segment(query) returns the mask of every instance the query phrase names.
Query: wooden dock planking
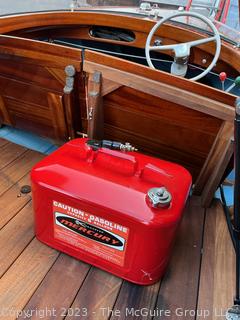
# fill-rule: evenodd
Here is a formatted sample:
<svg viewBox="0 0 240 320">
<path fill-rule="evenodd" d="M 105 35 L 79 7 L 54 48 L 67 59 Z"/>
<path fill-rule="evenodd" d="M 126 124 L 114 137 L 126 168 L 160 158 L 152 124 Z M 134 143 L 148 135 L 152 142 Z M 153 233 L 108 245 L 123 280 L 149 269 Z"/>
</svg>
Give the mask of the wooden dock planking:
<svg viewBox="0 0 240 320">
<path fill-rule="evenodd" d="M 109 314 L 108 310 L 112 310 L 114 306 L 120 288 L 122 283 L 121 279 L 94 267 L 92 267 L 77 296 L 71 307 L 74 310 L 81 309 L 84 313 L 84 307 L 87 311 L 87 319 L 90 320 L 98 319 L 105 320 L 109 319 Z M 75 317 L 70 315 L 65 319 L 69 320 L 75 319 Z"/>
<path fill-rule="evenodd" d="M 29 172 L 32 166 L 38 161 L 43 158 L 42 154 L 32 151 L 26 151 L 26 148 L 19 147 L 20 149 L 16 148 L 12 148 L 11 150 L 20 150 L 24 151 L 19 159 L 19 153 L 12 154 L 12 161 L 7 165 L 1 169 L 0 174 L 0 195 L 2 195 L 0 198 L 0 229 L 20 211 L 31 199 L 31 194 L 21 195 L 20 197 L 20 189 L 22 185 L 30 184 Z M 6 146 L 15 146 L 17 145 L 7 142 Z M 9 182 L 9 176 L 12 176 L 12 181 Z M 5 150 L 2 147 L 1 150 Z"/>
<path fill-rule="evenodd" d="M 170 316 L 161 315 L 161 319 L 179 319 L 176 313 L 176 308 L 193 310 L 197 308 L 210 310 L 209 319 L 220 319 L 214 317 L 214 309 L 226 308 L 232 305 L 234 282 L 234 255 L 221 205 L 218 201 L 214 201 L 213 206 L 205 212 L 200 206 L 200 199 L 193 196 L 185 208 L 185 214 L 178 233 L 176 243 L 168 269 L 162 281 L 150 286 L 139 286 L 120 279 L 99 269 L 90 266 L 58 252 L 33 239 L 33 221 L 30 195 L 17 197 L 21 185 L 29 183 L 28 173 L 32 166 L 44 156 L 32 151 L 26 151 L 0 170 L 0 298 L 0 308 L 13 309 L 17 311 L 33 312 L 31 319 L 40 319 L 40 314 L 35 314 L 34 310 L 45 310 L 45 319 L 64 319 L 68 320 L 76 318 L 79 313 L 86 319 L 114 320 L 121 319 L 152 319 L 156 320 L 160 318 L 156 312 L 160 310 L 170 310 Z M 141 318 L 133 312 L 144 308 L 148 311 L 148 315 Z M 17 318 L 12 313 L 4 316 L 4 320 L 12 320 Z M 195 316 L 188 315 L 181 319 L 193 320 Z M 0 148 L 9 144 L 4 144 L 0 139 Z M 63 315 L 65 310 L 69 310 L 68 316 Z M 88 316 L 84 317 L 86 308 Z M 27 319 L 22 315 L 19 319 Z M 203 319 L 199 316 L 197 320 Z"/>
<path fill-rule="evenodd" d="M 160 282 L 150 286 L 141 286 L 124 281 L 122 286 L 114 308 L 113 313 L 110 320 L 115 320 L 119 319 L 119 314 L 121 315 L 121 319 L 129 319 L 131 316 L 131 319 L 139 319 L 140 315 L 137 310 L 145 309 L 154 311 L 160 287 Z M 149 320 L 153 318 L 149 312 L 149 315 L 144 316 L 144 319 Z M 136 314 L 133 312 L 136 311 Z"/>
<path fill-rule="evenodd" d="M 156 306 L 157 310 L 170 310 L 172 313 L 165 317 L 172 320 L 179 319 L 179 315 L 175 312 L 178 308 L 191 310 L 195 310 L 198 294 L 198 283 L 201 259 L 202 241 L 202 235 L 204 227 L 204 216 L 205 210 L 199 206 L 199 197 L 192 197 L 188 203 L 185 210 L 185 214 L 179 230 L 174 251 L 168 268 L 161 285 Z M 189 316 L 185 319 L 194 319 L 194 317 Z M 156 314 L 155 320 L 159 318 Z"/>
<path fill-rule="evenodd" d="M 59 320 L 65 318 L 66 310 L 71 307 L 71 305 L 89 270 L 90 266 L 82 262 L 72 258 L 64 254 L 60 254 L 53 266 L 48 273 L 44 279 L 39 287 L 33 295 L 28 303 L 23 310 L 27 313 L 31 310 L 43 310 L 47 308 L 48 310 L 53 311 L 46 314 L 44 320 L 53 319 L 53 315 L 57 315 L 54 318 Z M 39 319 L 35 313 L 31 318 L 31 320 Z M 18 320 L 26 319 L 22 315 Z"/>
<path fill-rule="evenodd" d="M 16 159 L 21 155 L 27 151 L 27 149 L 21 146 L 14 144 L 10 143 L 6 143 L 8 144 L 3 145 L 0 150 L 1 150 L 0 165 L 0 169 L 4 168 L 5 167 Z"/>
<path fill-rule="evenodd" d="M 18 213 L 30 200 L 31 202 L 31 193 L 27 194 L 21 194 L 20 191 L 21 186 L 30 184 L 30 181 L 29 174 L 27 174 L 17 182 L 0 197 L 0 229 Z"/>
<path fill-rule="evenodd" d="M 32 151 L 28 150 L 23 154 L 1 170 L 0 173 L 0 195 L 12 187 L 12 185 L 16 183 L 18 181 L 29 172 L 35 163 L 39 161 L 41 157 L 39 153 Z"/>
<path fill-rule="evenodd" d="M 205 313 L 205 319 L 209 319 L 213 320 L 222 319 L 221 316 L 233 303 L 235 283 L 235 256 L 232 245 L 225 218 L 220 201 L 215 200 L 212 207 L 208 209 L 206 217 L 206 223 L 204 235 L 203 252 L 202 264 L 200 278 L 200 283 L 198 305 L 198 310 L 208 310 L 210 311 L 209 315 Z M 200 313 L 196 320 L 201 320 L 203 317 Z"/>
<path fill-rule="evenodd" d="M 33 225 L 33 221 L 32 206 L 30 202 L 4 227 L 1 229 L 0 236 L 0 278 L 6 271 L 21 253 L 34 237 Z"/>
<path fill-rule="evenodd" d="M 202 235 L 204 224 L 204 209 L 199 207 L 199 198 L 193 197 L 186 207 L 184 217 L 179 230 L 174 252 L 167 272 L 162 281 L 151 286 L 140 286 L 131 284 L 125 280 L 117 299 L 114 310 L 111 320 L 120 318 L 116 311 L 120 309 L 121 319 L 139 319 L 139 313 L 134 314 L 134 310 L 141 310 L 145 309 L 146 314 L 143 319 L 159 319 L 159 314 L 154 313 L 154 309 L 163 310 L 174 310 L 179 307 L 195 309 L 198 293 L 198 279 L 200 267 L 200 261 L 202 241 Z M 166 317 L 169 319 L 177 319 L 174 313 Z M 181 270 L 181 279 L 178 271 Z"/>
<path fill-rule="evenodd" d="M 0 305 L 8 309 L 6 310 L 13 310 L 16 312 L 9 313 L 5 315 L 4 320 L 15 320 L 16 316 L 15 315 L 21 311 L 27 303 L 55 261 L 59 254 L 58 252 L 48 247 L 43 245 L 35 239 L 34 239 L 8 270 L 1 279 L 0 284 Z"/>
<path fill-rule="evenodd" d="M 0 138 L 0 148 L 9 143 L 7 140 Z"/>
</svg>

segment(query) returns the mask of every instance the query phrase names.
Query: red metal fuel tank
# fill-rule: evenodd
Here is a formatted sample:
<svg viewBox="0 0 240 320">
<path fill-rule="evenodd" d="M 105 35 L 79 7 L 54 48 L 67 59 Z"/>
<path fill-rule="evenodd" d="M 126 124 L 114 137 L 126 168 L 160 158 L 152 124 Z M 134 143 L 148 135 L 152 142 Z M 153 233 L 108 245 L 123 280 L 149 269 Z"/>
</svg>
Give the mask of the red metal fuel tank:
<svg viewBox="0 0 240 320">
<path fill-rule="evenodd" d="M 77 139 L 69 142 L 41 161 L 34 167 L 31 174 L 35 220 L 35 230 L 37 238 L 44 243 L 79 259 L 96 266 L 132 282 L 145 285 L 154 283 L 160 279 L 168 263 L 175 236 L 191 186 L 191 177 L 188 171 L 181 166 L 136 152 L 123 152 L 101 148 L 94 150 L 87 143 L 87 139 Z"/>
</svg>

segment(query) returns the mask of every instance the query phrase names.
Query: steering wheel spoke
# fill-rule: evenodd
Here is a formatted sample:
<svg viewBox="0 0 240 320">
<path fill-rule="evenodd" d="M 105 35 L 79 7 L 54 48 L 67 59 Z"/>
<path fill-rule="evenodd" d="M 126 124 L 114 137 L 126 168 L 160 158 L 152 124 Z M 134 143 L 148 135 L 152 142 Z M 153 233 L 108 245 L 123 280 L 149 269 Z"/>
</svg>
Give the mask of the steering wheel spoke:
<svg viewBox="0 0 240 320">
<path fill-rule="evenodd" d="M 216 49 L 214 57 L 212 61 L 208 67 L 201 73 L 199 75 L 189 79 L 195 81 L 200 79 L 209 73 L 216 64 L 218 59 L 220 55 L 221 47 L 221 39 L 219 33 L 217 29 L 211 21 L 207 18 L 197 13 L 191 12 L 181 12 L 172 15 L 163 19 L 156 23 L 150 32 L 147 39 L 145 49 L 146 57 L 148 64 L 151 68 L 155 68 L 151 61 L 150 52 L 153 51 L 163 51 L 170 50 L 174 51 L 175 57 L 174 61 L 175 65 L 171 69 L 174 74 L 183 76 L 187 73 L 184 74 L 183 70 L 188 70 L 184 67 L 190 55 L 190 51 L 191 47 L 193 47 L 215 41 L 216 45 Z M 181 17 L 184 16 L 188 16 L 197 18 L 206 23 L 213 32 L 214 36 L 197 40 L 191 41 L 184 43 L 165 45 L 155 46 L 151 46 L 152 39 L 156 31 L 167 21 L 177 17 Z M 181 69 L 181 73 L 175 72 L 177 69 Z"/>
<path fill-rule="evenodd" d="M 179 45 L 175 44 L 171 44 L 173 45 L 166 45 L 154 46 L 150 46 L 149 49 L 151 51 L 162 51 L 171 50 L 175 50 L 175 48 Z"/>
<path fill-rule="evenodd" d="M 191 46 L 189 47 L 191 47 L 200 45 L 211 42 L 216 41 L 216 37 L 214 36 L 212 37 L 210 37 L 206 38 L 193 41 L 187 43 Z"/>
</svg>

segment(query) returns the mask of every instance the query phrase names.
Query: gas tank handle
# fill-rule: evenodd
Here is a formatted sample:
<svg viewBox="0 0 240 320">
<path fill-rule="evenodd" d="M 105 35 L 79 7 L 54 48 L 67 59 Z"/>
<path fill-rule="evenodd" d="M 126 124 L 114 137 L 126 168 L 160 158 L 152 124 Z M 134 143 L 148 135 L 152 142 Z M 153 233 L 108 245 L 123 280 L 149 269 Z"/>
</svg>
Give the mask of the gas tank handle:
<svg viewBox="0 0 240 320">
<path fill-rule="evenodd" d="M 125 153 L 113 150 L 103 148 L 98 150 L 94 153 L 93 164 L 94 165 L 99 165 L 108 169 L 109 170 L 114 171 L 120 173 L 124 175 L 130 175 L 130 176 L 134 175 L 137 170 L 138 166 L 138 162 L 136 158 L 132 155 Z"/>
</svg>

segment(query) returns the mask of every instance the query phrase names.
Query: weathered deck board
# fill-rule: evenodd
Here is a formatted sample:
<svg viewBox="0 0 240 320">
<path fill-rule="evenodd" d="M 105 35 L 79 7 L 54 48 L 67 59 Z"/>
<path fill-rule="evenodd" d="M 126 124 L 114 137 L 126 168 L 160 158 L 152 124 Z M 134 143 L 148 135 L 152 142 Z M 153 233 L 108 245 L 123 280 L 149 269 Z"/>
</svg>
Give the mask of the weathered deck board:
<svg viewBox="0 0 240 320">
<path fill-rule="evenodd" d="M 28 150 L 30 151 L 27 151 L 0 171 L 0 195 L 9 189 L 14 184 L 29 172 L 33 165 L 38 161 L 39 161 L 39 153 L 32 151 Z"/>
<path fill-rule="evenodd" d="M 109 311 L 107 310 L 112 310 L 120 288 L 122 280 L 99 269 L 92 267 L 72 306 L 71 306 L 73 310 L 77 310 L 79 308 L 85 308 L 87 312 L 87 319 L 91 320 L 98 319 L 105 320 L 109 319 Z M 75 319 L 75 317 L 69 315 L 66 320 Z M 81 310 L 84 312 L 84 309 Z"/>
<path fill-rule="evenodd" d="M 0 278 L 21 253 L 34 237 L 32 207 L 31 203 L 30 203 L 22 210 L 1 230 L 0 235 Z"/>
<path fill-rule="evenodd" d="M 220 317 L 233 303 L 235 280 L 235 257 L 230 237 L 228 232 L 224 214 L 220 202 L 216 200 L 211 208 L 207 210 L 206 223 L 204 235 L 204 242 L 202 264 L 200 280 L 198 310 L 206 310 L 205 319 L 217 320 L 218 318 L 223 319 Z M 200 312 L 199 315 L 198 320 L 202 319 L 203 317 Z"/>
<path fill-rule="evenodd" d="M 55 261 L 59 254 L 58 252 L 48 247 L 43 245 L 35 239 L 34 239 L 14 263 L 4 275 L 1 279 L 0 284 L 0 305 L 8 310 L 16 310 L 13 312 L 7 312 L 3 320 L 11 320 L 16 319 L 16 314 L 19 314 L 29 300 L 33 293 L 37 288 L 52 265 Z"/>
<path fill-rule="evenodd" d="M 149 310 L 154 310 L 160 286 L 160 282 L 150 286 L 141 286 L 134 284 L 129 283 L 131 282 L 124 281 L 122 288 L 116 302 L 111 319 L 111 320 L 115 320 L 119 319 L 119 315 L 121 315 L 121 319 L 138 319 L 141 315 L 140 310 L 144 310 L 147 312 L 143 319 L 152 319 L 150 312 L 148 313 Z"/>
<path fill-rule="evenodd" d="M 21 146 L 15 144 L 9 143 L 8 143 L 1 147 L 0 167 L 1 170 L 3 168 L 12 162 L 16 159 L 21 155 L 26 152 L 27 149 Z"/>
<path fill-rule="evenodd" d="M 179 308 L 183 310 L 194 310 L 197 302 L 198 292 L 198 283 L 201 258 L 202 240 L 202 236 L 204 225 L 204 209 L 199 206 L 199 199 L 196 197 L 192 197 L 189 202 L 185 210 L 184 218 L 180 227 L 176 241 L 175 249 L 172 256 L 169 267 L 164 278 L 163 279 L 156 306 L 160 310 L 170 310 L 170 314 L 166 317 L 171 320 L 179 319 L 178 311 L 180 312 Z M 195 319 L 190 315 L 188 315 L 186 319 Z M 154 319 L 159 319 L 157 315 Z"/>
<path fill-rule="evenodd" d="M 162 281 L 152 286 L 138 286 L 122 280 L 101 270 L 59 253 L 36 240 L 33 233 L 33 215 L 30 195 L 18 197 L 20 186 L 29 183 L 28 174 L 31 168 L 43 156 L 33 151 L 25 151 L 19 156 L 13 157 L 12 162 L 0 169 L 0 311 L 5 310 L 4 320 L 14 320 L 20 312 L 19 320 L 27 319 L 21 312 L 22 309 L 27 314 L 32 313 L 31 319 L 40 319 L 44 314 L 44 319 L 72 319 L 79 318 L 103 320 L 132 319 L 195 319 L 194 315 L 177 316 L 176 311 L 179 307 L 179 312 L 186 310 L 208 310 L 210 314 L 208 318 L 216 320 L 221 312 L 232 304 L 234 284 L 234 255 L 221 205 L 218 201 L 214 201 L 213 206 L 205 212 L 200 207 L 200 201 L 198 197 L 191 198 L 185 210 L 185 214 L 178 233 L 176 243 L 168 269 Z M 0 149 L 12 144 L 0 141 Z M 138 316 L 141 310 L 146 312 L 146 316 Z M 160 315 L 161 310 L 167 311 L 168 315 Z M 204 319 L 201 315 L 196 320 Z M 14 150 L 13 146 L 7 150 Z M 218 314 L 214 313 L 215 308 Z"/>
<path fill-rule="evenodd" d="M 89 270 L 90 266 L 86 264 L 76 260 L 66 255 L 61 254 L 58 258 L 49 272 L 24 309 L 26 313 L 30 310 L 43 310 L 47 308 L 48 310 L 52 311 L 45 315 L 44 319 L 53 319 L 54 314 L 56 319 L 60 320 L 65 318 L 66 310 L 71 307 L 72 302 L 76 295 Z M 32 320 L 39 319 L 36 313 L 31 318 Z M 18 319 L 26 319 L 23 315 Z"/>
<path fill-rule="evenodd" d="M 7 140 L 0 138 L 0 148 L 9 143 Z"/>
<path fill-rule="evenodd" d="M 31 194 L 26 194 L 24 195 L 20 193 L 20 190 L 21 186 L 30 184 L 29 174 L 27 174 L 3 194 L 0 198 L 0 229 L 18 213 L 30 200 L 31 202 Z"/>
<path fill-rule="evenodd" d="M 122 287 L 115 305 L 115 311 L 120 309 L 121 315 L 121 319 L 137 319 L 142 314 L 137 310 L 142 310 L 145 314 L 144 319 L 159 319 L 159 316 L 164 317 L 162 312 L 161 316 L 154 310 L 174 310 L 178 307 L 182 307 L 195 308 L 198 292 L 198 278 L 200 266 L 200 260 L 202 239 L 202 235 L 204 219 L 204 210 L 199 207 L 199 198 L 192 198 L 187 205 L 184 217 L 179 230 L 174 252 L 167 272 L 161 283 L 160 282 L 152 286 L 145 287 L 141 286 L 133 285 L 125 281 Z M 172 314 L 168 314 L 166 318 L 173 319 L 177 319 L 173 311 Z M 115 320 L 118 318 L 117 314 L 110 318 Z"/>
</svg>

